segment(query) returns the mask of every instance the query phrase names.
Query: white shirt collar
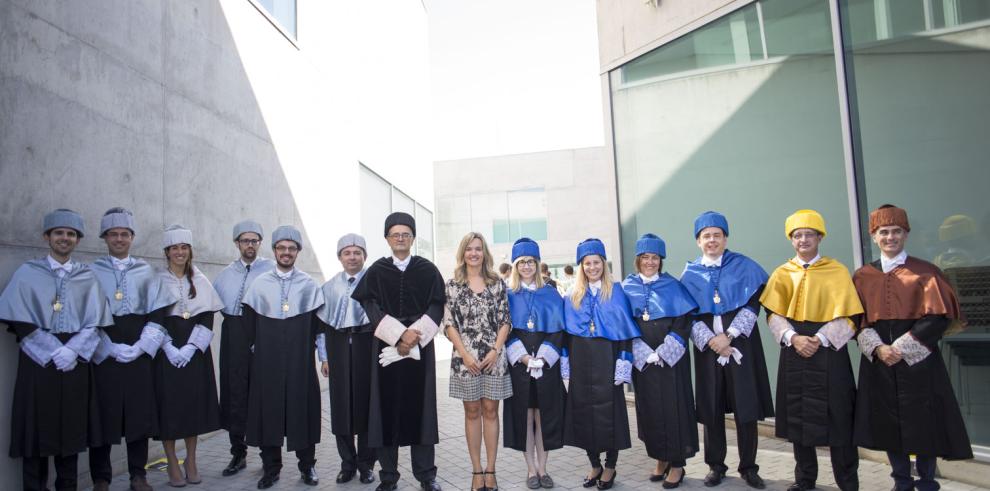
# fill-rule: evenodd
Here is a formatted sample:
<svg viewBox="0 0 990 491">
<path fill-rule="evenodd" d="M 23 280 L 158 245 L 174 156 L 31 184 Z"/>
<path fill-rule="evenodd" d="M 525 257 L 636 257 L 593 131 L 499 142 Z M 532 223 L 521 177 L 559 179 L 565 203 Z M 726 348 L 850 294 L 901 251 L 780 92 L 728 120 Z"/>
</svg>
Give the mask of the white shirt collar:
<svg viewBox="0 0 990 491">
<path fill-rule="evenodd" d="M 293 274 L 295 270 L 294 268 L 291 270 L 287 272 L 283 272 L 279 269 L 276 267 L 274 270 L 278 277 L 282 279 L 289 279 Z"/>
<path fill-rule="evenodd" d="M 702 255 L 701 260 L 701 264 L 706 267 L 721 267 L 722 261 L 724 254 L 713 260 L 709 259 L 707 255 Z"/>
<path fill-rule="evenodd" d="M 74 262 L 70 258 L 65 264 L 61 264 L 50 255 L 47 256 L 48 263 L 53 272 L 55 272 L 60 276 L 69 273 L 73 270 L 74 266 Z"/>
<path fill-rule="evenodd" d="M 536 283 L 530 283 L 522 282 L 521 280 L 521 287 L 527 290 L 531 291 L 535 291 L 536 289 Z"/>
<path fill-rule="evenodd" d="M 404 260 L 399 260 L 396 256 L 392 256 L 393 265 L 399 269 L 399 270 L 404 272 L 407 266 L 409 265 L 412 255 L 408 255 Z"/>
<path fill-rule="evenodd" d="M 119 259 L 113 256 L 109 256 L 113 265 L 116 269 L 121 270 L 125 269 L 132 264 L 133 260 L 129 255 L 123 259 Z"/>
<path fill-rule="evenodd" d="M 602 284 L 602 282 L 603 281 L 599 280 L 589 284 L 589 289 L 591 290 L 592 294 L 597 295 L 597 293 L 601 290 Z"/>
<path fill-rule="evenodd" d="M 821 256 L 820 254 L 816 254 L 816 256 L 811 260 L 807 262 L 806 262 L 799 257 L 800 256 L 795 256 L 794 261 L 800 265 L 803 266 L 808 265 L 809 267 L 814 264 L 820 260 L 821 260 Z"/>
<path fill-rule="evenodd" d="M 639 276 L 643 282 L 644 284 L 653 282 L 658 280 L 659 278 L 659 273 L 657 273 L 649 277 L 647 277 L 640 273 Z"/>
<path fill-rule="evenodd" d="M 257 256 L 256 258 L 253 262 L 249 263 L 245 262 L 243 258 L 240 258 L 239 260 L 243 267 L 245 267 L 246 270 L 248 266 L 253 266 L 254 263 L 257 262 Z"/>
<path fill-rule="evenodd" d="M 883 272 L 887 273 L 899 266 L 905 263 L 908 255 L 904 249 L 898 255 L 893 258 L 888 259 L 887 257 L 881 254 L 881 258 L 880 259 Z"/>
</svg>

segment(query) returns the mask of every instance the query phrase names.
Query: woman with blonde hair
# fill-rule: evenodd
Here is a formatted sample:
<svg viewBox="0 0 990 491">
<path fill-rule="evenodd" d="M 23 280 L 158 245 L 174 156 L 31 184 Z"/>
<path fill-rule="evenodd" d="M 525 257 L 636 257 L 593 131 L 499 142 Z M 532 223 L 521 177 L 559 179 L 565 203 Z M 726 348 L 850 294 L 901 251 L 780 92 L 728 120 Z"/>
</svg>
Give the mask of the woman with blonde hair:
<svg viewBox="0 0 990 491">
<path fill-rule="evenodd" d="M 454 347 L 451 362 L 450 396 L 463 400 L 465 415 L 465 433 L 473 470 L 471 489 L 486 489 L 493 491 L 498 489 L 495 470 L 499 432 L 498 409 L 499 401 L 512 396 L 512 387 L 503 350 L 510 328 L 510 318 L 505 284 L 493 269 L 493 258 L 482 235 L 474 232 L 465 235 L 458 248 L 454 276 L 446 285 L 446 303 L 443 328 Z M 482 438 L 486 449 L 486 467 L 482 471 L 480 454 Z"/>
<path fill-rule="evenodd" d="M 506 431 L 503 438 L 505 446 L 524 452 L 528 471 L 526 484 L 529 489 L 554 488 L 554 481 L 546 472 L 548 451 L 563 447 L 563 425 L 565 392 L 558 361 L 560 357 L 564 334 L 563 300 L 554 287 L 543 283 L 540 271 L 540 252 L 538 244 L 529 238 L 521 238 L 512 245 L 512 258 L 513 266 L 508 297 L 512 326 L 506 350 L 514 395 L 507 400 L 503 416 Z"/>
<path fill-rule="evenodd" d="M 570 297 L 565 299 L 565 328 L 568 335 L 568 347 L 562 362 L 563 377 L 571 379 L 565 409 L 564 444 L 585 449 L 592 467 L 583 484 L 586 488 L 610 489 L 615 482 L 618 451 L 631 447 L 628 419 L 622 384 L 631 382 L 632 360 L 631 345 L 633 339 L 640 337 L 639 329 L 632 319 L 629 302 L 620 285 L 613 281 L 607 264 L 604 243 L 591 237 L 577 246 L 578 273 Z M 607 453 L 603 468 L 600 458 L 602 452 Z"/>
</svg>

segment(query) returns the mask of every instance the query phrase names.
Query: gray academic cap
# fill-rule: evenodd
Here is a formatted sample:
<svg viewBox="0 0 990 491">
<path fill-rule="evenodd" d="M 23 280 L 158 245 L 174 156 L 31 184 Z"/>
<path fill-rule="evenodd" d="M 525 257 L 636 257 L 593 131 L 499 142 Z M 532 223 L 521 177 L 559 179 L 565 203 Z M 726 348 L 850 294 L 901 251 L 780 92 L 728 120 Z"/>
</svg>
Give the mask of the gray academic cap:
<svg viewBox="0 0 990 491">
<path fill-rule="evenodd" d="M 188 244 L 191 248 L 193 245 L 192 231 L 180 225 L 176 224 L 168 227 L 164 232 L 162 245 L 164 249 L 179 244 Z"/>
<path fill-rule="evenodd" d="M 415 219 L 410 214 L 403 212 L 394 212 L 388 216 L 385 221 L 384 234 L 387 237 L 391 228 L 397 225 L 405 225 L 410 228 L 413 236 L 416 237 L 416 228 Z"/>
<path fill-rule="evenodd" d="M 252 220 L 245 220 L 235 225 L 233 229 L 233 240 L 237 241 L 242 234 L 250 232 L 258 235 L 260 239 L 263 239 L 263 231 L 262 227 L 259 223 Z"/>
<path fill-rule="evenodd" d="M 81 239 L 84 235 L 84 221 L 80 214 L 70 209 L 61 208 L 53 211 L 45 215 L 43 225 L 44 233 L 47 233 L 56 228 L 69 228 L 75 230 Z"/>
<path fill-rule="evenodd" d="M 296 228 L 290 225 L 283 225 L 275 229 L 272 234 L 272 248 L 274 249 L 277 243 L 284 240 L 290 240 L 295 242 L 301 251 L 303 247 L 301 232 Z"/>
<path fill-rule="evenodd" d="M 125 228 L 131 231 L 132 234 L 136 233 L 135 229 L 133 213 L 125 208 L 119 207 L 115 207 L 106 211 L 101 219 L 100 228 L 100 237 L 104 237 L 107 231 L 113 228 Z"/>
<path fill-rule="evenodd" d="M 354 233 L 349 233 L 339 238 L 337 245 L 337 253 L 339 257 L 342 250 L 347 247 L 351 246 L 355 246 L 359 247 L 367 254 L 366 240 L 362 236 Z"/>
</svg>

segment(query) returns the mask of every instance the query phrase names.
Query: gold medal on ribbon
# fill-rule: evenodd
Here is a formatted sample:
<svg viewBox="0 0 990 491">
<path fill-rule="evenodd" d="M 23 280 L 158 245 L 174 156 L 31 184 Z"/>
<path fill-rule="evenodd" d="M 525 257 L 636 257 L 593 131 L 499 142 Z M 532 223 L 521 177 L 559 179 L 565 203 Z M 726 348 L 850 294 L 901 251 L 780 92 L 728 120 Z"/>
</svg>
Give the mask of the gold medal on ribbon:
<svg viewBox="0 0 990 491">
<path fill-rule="evenodd" d="M 530 319 L 527 322 L 527 327 L 529 330 L 533 330 L 535 326 L 534 320 Z"/>
<path fill-rule="evenodd" d="M 593 334 L 595 331 L 595 324 L 593 320 L 590 323 L 590 332 Z"/>
<path fill-rule="evenodd" d="M 713 301 L 715 304 L 719 304 L 721 301 L 720 297 L 717 291 L 715 291 L 713 299 Z"/>
<path fill-rule="evenodd" d="M 189 319 L 191 315 L 189 311 L 185 311 L 183 312 L 182 313 L 182 318 L 185 319 Z"/>
<path fill-rule="evenodd" d="M 117 290 L 114 295 L 115 300 L 119 301 L 123 299 L 124 295 L 123 294 L 120 290 Z"/>
<path fill-rule="evenodd" d="M 56 298 L 53 302 L 52 307 L 54 312 L 59 312 L 63 309 L 63 305 L 57 297 Z"/>
<path fill-rule="evenodd" d="M 290 308 L 288 302 L 283 302 L 282 305 L 282 311 L 285 312 L 289 312 Z"/>
<path fill-rule="evenodd" d="M 646 310 L 644 310 L 641 317 L 643 321 L 649 321 L 650 319 L 650 315 L 648 311 Z"/>
</svg>

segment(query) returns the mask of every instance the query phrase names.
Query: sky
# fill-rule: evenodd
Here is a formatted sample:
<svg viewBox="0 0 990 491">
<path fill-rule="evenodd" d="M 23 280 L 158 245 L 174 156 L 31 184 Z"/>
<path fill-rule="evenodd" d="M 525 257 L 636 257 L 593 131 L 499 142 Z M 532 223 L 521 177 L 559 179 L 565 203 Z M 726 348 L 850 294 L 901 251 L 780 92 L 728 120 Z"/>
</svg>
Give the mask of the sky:
<svg viewBox="0 0 990 491">
<path fill-rule="evenodd" d="M 603 116 L 594 0 L 425 0 L 429 27 L 430 79 L 432 95 L 432 129 L 431 154 L 434 161 L 532 152 L 604 145 Z"/>
</svg>

